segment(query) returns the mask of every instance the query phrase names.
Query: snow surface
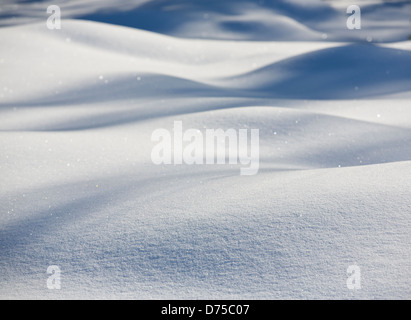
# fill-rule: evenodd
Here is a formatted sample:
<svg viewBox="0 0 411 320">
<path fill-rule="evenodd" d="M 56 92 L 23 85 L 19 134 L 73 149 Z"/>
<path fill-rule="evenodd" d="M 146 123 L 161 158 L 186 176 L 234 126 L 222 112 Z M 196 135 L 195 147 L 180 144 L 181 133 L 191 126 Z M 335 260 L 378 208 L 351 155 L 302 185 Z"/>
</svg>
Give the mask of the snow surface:
<svg viewBox="0 0 411 320">
<path fill-rule="evenodd" d="M 362 7 L 362 30 L 347 30 L 347 1 L 261 1 L 231 0 L 121 1 L 37 1 L 7 1 L 0 5 L 0 299 L 411 299 L 411 40 L 411 3 L 407 1 L 357 1 Z M 158 128 L 172 129 L 174 121 L 182 121 L 184 128 L 260 129 L 260 170 L 255 176 L 240 176 L 239 165 L 155 165 L 151 160 L 151 133 Z M 60 5 L 63 17 L 61 30 L 46 29 L 47 7 L 52 4 Z M 47 267 L 56 264 L 61 270 L 61 290 L 47 289 Z M 347 289 L 347 268 L 352 264 L 361 268 L 361 289 Z"/>
</svg>

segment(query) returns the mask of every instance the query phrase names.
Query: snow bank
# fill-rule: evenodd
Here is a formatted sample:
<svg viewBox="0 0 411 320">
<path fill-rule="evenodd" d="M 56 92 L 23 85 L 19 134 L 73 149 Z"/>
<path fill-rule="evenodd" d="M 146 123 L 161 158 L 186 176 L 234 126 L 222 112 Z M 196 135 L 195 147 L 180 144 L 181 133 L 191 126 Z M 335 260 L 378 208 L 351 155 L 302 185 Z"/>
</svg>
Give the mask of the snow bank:
<svg viewBox="0 0 411 320">
<path fill-rule="evenodd" d="M 411 169 L 411 98 L 410 47 L 407 41 L 379 44 L 363 41 L 366 34 L 376 35 L 385 23 L 352 34 L 338 26 L 346 17 L 335 2 L 267 1 L 264 8 L 247 1 L 205 2 L 177 1 L 171 6 L 162 1 L 129 1 L 115 12 L 113 1 L 74 1 L 61 5 L 65 16 L 61 30 L 48 30 L 41 18 L 49 2 L 19 4 L 20 12 L 10 0 L 2 8 L 0 63 L 0 297 L 4 299 L 118 298 L 219 299 L 408 299 L 411 295 L 411 198 L 409 173 Z M 182 121 L 184 129 L 259 129 L 260 167 L 257 175 L 240 177 L 240 165 L 154 165 L 150 156 L 154 145 L 150 134 L 160 127 L 171 131 L 176 120 Z M 380 41 L 405 40 L 406 27 L 402 19 L 409 4 L 372 4 L 363 10 L 377 15 L 389 12 L 398 18 L 389 32 L 381 36 Z M 57 265 L 61 270 L 61 290 L 47 289 L 47 267 Z M 347 289 L 347 268 L 353 264 L 361 268 L 361 289 Z M 117 21 L 117 15 L 135 23 L 132 29 Z M 134 19 L 146 14 L 146 20 Z"/>
</svg>

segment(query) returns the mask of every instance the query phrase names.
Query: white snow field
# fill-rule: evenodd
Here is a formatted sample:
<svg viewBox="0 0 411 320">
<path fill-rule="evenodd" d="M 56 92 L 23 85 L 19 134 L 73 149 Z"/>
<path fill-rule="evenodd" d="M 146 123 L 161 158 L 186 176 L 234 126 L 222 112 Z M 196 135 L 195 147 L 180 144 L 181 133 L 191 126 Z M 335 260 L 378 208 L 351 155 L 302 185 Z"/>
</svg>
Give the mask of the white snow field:
<svg viewBox="0 0 411 320">
<path fill-rule="evenodd" d="M 0 3 L 0 299 L 411 299 L 411 40 L 411 1 L 360 1 L 362 29 L 350 30 L 346 27 L 348 1 L 271 1 L 231 0 L 121 1 L 14 1 Z M 240 175 L 241 164 L 206 164 L 157 165 L 151 160 L 153 131 L 162 127 L 172 132 L 174 121 L 181 121 L 184 129 L 259 129 L 259 169 L 256 175 Z M 62 13 L 61 29 L 49 30 L 46 25 L 48 5 L 59 5 Z M 59 266 L 60 288 L 50 287 L 48 266 Z M 346 271 L 356 265 L 356 275 Z"/>
</svg>

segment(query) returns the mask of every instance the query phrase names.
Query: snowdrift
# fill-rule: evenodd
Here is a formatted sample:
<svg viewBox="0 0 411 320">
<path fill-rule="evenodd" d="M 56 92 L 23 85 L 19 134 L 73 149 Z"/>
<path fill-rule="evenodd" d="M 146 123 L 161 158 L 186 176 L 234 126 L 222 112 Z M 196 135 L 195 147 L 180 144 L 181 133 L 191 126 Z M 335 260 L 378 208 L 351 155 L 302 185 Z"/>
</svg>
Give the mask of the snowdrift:
<svg viewBox="0 0 411 320">
<path fill-rule="evenodd" d="M 0 295 L 1 299 L 392 299 L 411 298 L 411 103 L 411 42 L 407 40 L 410 4 L 402 2 L 363 5 L 364 28 L 357 33 L 345 30 L 346 8 L 336 1 L 265 1 L 264 5 L 251 1 L 126 1 L 120 7 L 113 1 L 87 1 L 62 2 L 62 30 L 48 30 L 45 26 L 47 2 L 2 3 L 0 37 Z M 159 127 L 172 131 L 174 121 L 181 121 L 184 128 L 259 129 L 259 172 L 252 176 L 240 176 L 240 165 L 155 165 L 150 156 L 154 145 L 150 134 Z M 57 265 L 61 270 L 61 290 L 47 288 L 47 267 Z M 349 290 L 347 268 L 353 264 L 361 268 L 361 289 Z"/>
</svg>

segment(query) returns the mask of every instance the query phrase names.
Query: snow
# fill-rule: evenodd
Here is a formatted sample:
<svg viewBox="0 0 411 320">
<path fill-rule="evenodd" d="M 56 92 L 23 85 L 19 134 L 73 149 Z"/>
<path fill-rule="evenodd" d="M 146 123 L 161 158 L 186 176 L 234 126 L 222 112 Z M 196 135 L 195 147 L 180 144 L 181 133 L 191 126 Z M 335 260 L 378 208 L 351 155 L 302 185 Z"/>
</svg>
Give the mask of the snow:
<svg viewBox="0 0 411 320">
<path fill-rule="evenodd" d="M 361 1 L 363 29 L 346 30 L 346 1 L 186 1 L 127 1 L 123 2 L 86 0 L 61 3 L 62 30 L 46 29 L 47 6 L 56 3 L 4 1 L 0 6 L 0 299 L 409 299 L 411 295 L 411 81 L 410 2 Z M 257 175 L 240 176 L 241 165 L 155 165 L 150 156 L 154 145 L 150 134 L 161 127 L 172 132 L 174 121 L 181 121 L 184 128 L 259 129 L 260 164 Z M 347 267 L 354 265 L 361 267 L 361 289 L 347 289 Z M 47 288 L 48 267 L 54 265 L 61 269 L 61 290 Z"/>
</svg>

